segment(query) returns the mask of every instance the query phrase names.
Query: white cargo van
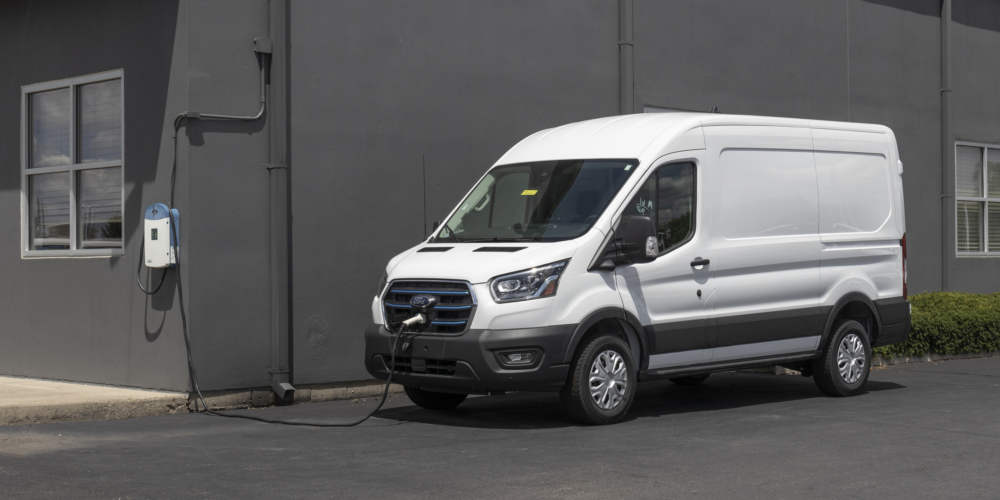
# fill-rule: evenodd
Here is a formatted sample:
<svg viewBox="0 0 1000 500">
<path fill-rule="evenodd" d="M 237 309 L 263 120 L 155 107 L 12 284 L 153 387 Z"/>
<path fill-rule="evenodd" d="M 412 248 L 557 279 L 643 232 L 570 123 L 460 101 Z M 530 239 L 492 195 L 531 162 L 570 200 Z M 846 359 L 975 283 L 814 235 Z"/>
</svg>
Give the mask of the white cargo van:
<svg viewBox="0 0 1000 500">
<path fill-rule="evenodd" d="M 469 395 L 538 390 L 559 392 L 570 416 L 590 424 L 620 421 L 629 408 L 638 382 L 664 378 L 680 384 L 699 384 L 713 372 L 775 364 L 801 370 L 828 396 L 849 396 L 863 391 L 871 363 L 871 348 L 904 340 L 910 331 L 910 310 L 906 295 L 906 246 L 901 162 L 892 130 L 877 125 L 715 114 L 675 113 L 608 117 L 541 131 L 518 143 L 490 168 L 430 239 L 390 260 L 372 303 L 372 325 L 366 330 L 366 367 L 373 376 L 401 383 L 414 403 L 429 409 L 453 409 Z M 392 360 L 392 343 L 403 322 L 419 314 L 424 322 L 405 329 Z"/>
</svg>

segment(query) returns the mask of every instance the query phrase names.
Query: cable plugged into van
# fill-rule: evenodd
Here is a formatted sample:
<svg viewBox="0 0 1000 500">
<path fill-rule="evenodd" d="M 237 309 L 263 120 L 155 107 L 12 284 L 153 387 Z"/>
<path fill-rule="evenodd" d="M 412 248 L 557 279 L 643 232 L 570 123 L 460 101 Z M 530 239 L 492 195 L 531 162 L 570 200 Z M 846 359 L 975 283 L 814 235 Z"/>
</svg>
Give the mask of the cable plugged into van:
<svg viewBox="0 0 1000 500">
<path fill-rule="evenodd" d="M 850 396 L 862 392 L 870 370 L 872 348 L 906 340 L 910 330 L 910 308 L 907 300 L 905 223 L 898 152 L 892 130 L 880 125 L 699 113 L 604 117 L 541 131 L 518 143 L 490 167 L 427 240 L 390 260 L 371 304 L 372 322 L 365 331 L 365 366 L 375 378 L 400 382 L 412 402 L 431 411 L 455 408 L 470 394 L 496 394 L 508 391 L 556 392 L 572 418 L 591 424 L 615 423 L 625 417 L 640 381 L 666 379 L 685 386 L 706 383 L 711 373 L 747 367 L 777 365 L 800 368 L 828 396 Z M 416 313 L 426 320 L 409 334 L 400 352 L 387 348 L 399 324 Z"/>
</svg>

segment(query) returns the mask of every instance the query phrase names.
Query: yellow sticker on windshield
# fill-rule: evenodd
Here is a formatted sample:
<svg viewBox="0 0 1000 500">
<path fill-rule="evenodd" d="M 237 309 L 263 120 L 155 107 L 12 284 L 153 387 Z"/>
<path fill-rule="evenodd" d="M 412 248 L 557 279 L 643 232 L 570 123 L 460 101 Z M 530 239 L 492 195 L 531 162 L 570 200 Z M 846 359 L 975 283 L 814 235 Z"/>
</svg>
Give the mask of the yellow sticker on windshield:
<svg viewBox="0 0 1000 500">
<path fill-rule="evenodd" d="M 538 190 L 525 190 L 522 192 L 522 196 L 532 196 L 537 194 Z"/>
</svg>

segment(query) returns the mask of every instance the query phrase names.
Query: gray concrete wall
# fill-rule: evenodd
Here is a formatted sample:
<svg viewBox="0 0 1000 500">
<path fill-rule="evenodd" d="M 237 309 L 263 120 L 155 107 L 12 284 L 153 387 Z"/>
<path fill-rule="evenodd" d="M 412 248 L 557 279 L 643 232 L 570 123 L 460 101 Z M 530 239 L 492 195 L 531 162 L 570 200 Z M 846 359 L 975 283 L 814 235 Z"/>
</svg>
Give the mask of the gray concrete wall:
<svg viewBox="0 0 1000 500">
<path fill-rule="evenodd" d="M 186 217 L 188 238 L 184 292 L 189 304 L 189 321 L 193 355 L 202 389 L 209 390 L 269 386 L 270 341 L 269 246 L 269 217 L 268 172 L 263 165 L 270 159 L 267 114 L 261 119 L 251 122 L 189 120 L 180 135 L 182 158 L 189 174 L 185 185 L 191 196 L 188 204 L 178 206 Z M 268 0 L 217 0 L 210 2 L 187 2 L 189 61 L 186 71 L 189 97 L 185 110 L 230 115 L 256 115 L 260 103 L 259 60 L 254 51 L 254 38 L 268 36 Z"/>
<path fill-rule="evenodd" d="M 150 301 L 134 285 L 137 244 L 141 237 L 140 215 L 143 206 L 166 199 L 171 154 L 169 135 L 160 132 L 171 119 L 166 113 L 184 99 L 181 77 L 174 69 L 186 67 L 184 25 L 176 23 L 183 10 L 176 1 L 138 2 L 112 1 L 76 2 L 67 0 L 44 2 L 8 1 L 0 4 L 0 41 L 4 71 L 0 73 L 0 245 L 0 373 L 5 374 L 168 389 L 186 389 L 187 379 L 178 315 L 170 281 L 164 285 L 165 291 Z M 20 86 L 124 68 L 124 96 L 125 256 L 108 258 L 21 259 L 20 253 Z"/>
<path fill-rule="evenodd" d="M 954 18 L 956 22 L 953 32 L 953 127 L 956 140 L 960 140 L 1000 145 L 1000 94 L 997 83 L 1000 79 L 1000 2 L 977 0 L 955 1 Z M 1000 257 L 965 257 L 956 259 L 954 267 L 954 289 L 982 293 L 990 293 L 1000 290 Z"/>
</svg>

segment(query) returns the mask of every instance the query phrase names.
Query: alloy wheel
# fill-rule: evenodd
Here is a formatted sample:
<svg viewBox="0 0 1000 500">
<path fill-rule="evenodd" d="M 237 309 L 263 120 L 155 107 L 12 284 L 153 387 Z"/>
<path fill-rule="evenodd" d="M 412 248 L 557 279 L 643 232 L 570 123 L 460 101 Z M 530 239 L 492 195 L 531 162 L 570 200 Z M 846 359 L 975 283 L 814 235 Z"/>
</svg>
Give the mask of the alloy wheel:
<svg viewBox="0 0 1000 500">
<path fill-rule="evenodd" d="M 590 376 L 589 380 L 591 396 L 598 407 L 604 410 L 609 410 L 614 408 L 624 400 L 627 387 L 627 372 L 625 360 L 616 352 L 612 350 L 607 350 L 600 353 L 595 359 L 590 370 Z"/>
<path fill-rule="evenodd" d="M 849 384 L 855 383 L 863 374 L 863 370 L 867 368 L 864 345 L 860 338 L 855 334 L 851 333 L 844 337 L 839 346 L 838 353 L 838 367 L 841 378 Z"/>
</svg>

